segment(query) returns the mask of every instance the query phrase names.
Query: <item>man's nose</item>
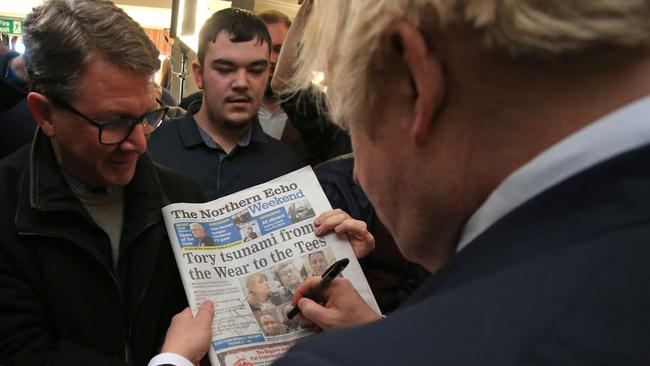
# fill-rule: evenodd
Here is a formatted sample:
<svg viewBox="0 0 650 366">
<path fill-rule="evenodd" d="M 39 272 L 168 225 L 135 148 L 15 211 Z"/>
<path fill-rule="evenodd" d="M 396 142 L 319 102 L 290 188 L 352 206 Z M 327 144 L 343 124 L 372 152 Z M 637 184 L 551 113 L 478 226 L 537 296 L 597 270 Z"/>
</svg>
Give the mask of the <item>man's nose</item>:
<svg viewBox="0 0 650 366">
<path fill-rule="evenodd" d="M 137 123 L 134 127 L 130 134 L 124 142 L 120 145 L 121 149 L 128 151 L 133 151 L 141 154 L 145 152 L 147 148 L 147 142 L 142 125 L 141 123 Z"/>
<path fill-rule="evenodd" d="M 233 88 L 238 89 L 247 89 L 249 85 L 247 71 L 244 69 L 239 69 L 235 74 L 233 82 Z"/>
</svg>

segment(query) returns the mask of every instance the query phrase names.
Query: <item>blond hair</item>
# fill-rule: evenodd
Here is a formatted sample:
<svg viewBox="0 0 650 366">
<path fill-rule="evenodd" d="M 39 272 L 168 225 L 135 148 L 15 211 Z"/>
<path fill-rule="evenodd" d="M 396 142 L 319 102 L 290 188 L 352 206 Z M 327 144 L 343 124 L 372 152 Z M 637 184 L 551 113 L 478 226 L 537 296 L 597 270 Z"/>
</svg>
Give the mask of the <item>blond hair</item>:
<svg viewBox="0 0 650 366">
<path fill-rule="evenodd" d="M 406 21 L 416 26 L 429 35 L 456 27 L 472 30 L 485 48 L 510 57 L 550 58 L 565 54 L 575 54 L 591 49 L 604 46 L 629 48 L 650 46 L 650 0 L 427 0 L 316 0 L 304 32 L 296 72 L 291 82 L 293 91 L 308 87 L 314 71 L 323 71 L 325 75 L 332 118 L 345 128 L 350 120 L 358 118 L 365 107 L 372 104 L 372 93 L 365 92 L 372 79 L 374 67 L 381 64 L 381 43 L 387 30 L 397 21 Z"/>
</svg>

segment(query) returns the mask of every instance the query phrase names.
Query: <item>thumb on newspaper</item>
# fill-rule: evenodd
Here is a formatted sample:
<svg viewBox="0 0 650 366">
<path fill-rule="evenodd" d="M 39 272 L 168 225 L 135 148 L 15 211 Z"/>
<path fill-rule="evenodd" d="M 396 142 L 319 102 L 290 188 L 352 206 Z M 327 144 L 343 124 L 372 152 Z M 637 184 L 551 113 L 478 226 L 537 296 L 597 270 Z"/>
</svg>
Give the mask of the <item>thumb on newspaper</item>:
<svg viewBox="0 0 650 366">
<path fill-rule="evenodd" d="M 204 300 L 199 309 L 195 318 L 199 323 L 206 327 L 210 328 L 213 316 L 214 310 L 214 303 L 210 300 Z"/>
<path fill-rule="evenodd" d="M 193 362 L 198 362 L 207 352 L 209 348 L 211 340 L 211 325 L 214 309 L 212 301 L 206 300 L 201 305 L 195 318 L 188 307 L 173 317 L 171 324 L 167 332 L 162 349 L 163 353 L 169 352 L 180 355 Z"/>
</svg>

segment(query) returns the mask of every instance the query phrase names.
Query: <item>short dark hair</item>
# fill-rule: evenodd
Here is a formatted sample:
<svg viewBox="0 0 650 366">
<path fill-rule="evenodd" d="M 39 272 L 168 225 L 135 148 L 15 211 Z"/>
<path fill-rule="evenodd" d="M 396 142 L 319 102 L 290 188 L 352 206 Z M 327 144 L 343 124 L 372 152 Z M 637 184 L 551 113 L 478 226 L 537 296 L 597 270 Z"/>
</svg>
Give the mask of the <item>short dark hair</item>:
<svg viewBox="0 0 650 366">
<path fill-rule="evenodd" d="M 281 12 L 276 10 L 271 9 L 259 12 L 258 15 L 262 20 L 266 24 L 272 24 L 283 23 L 287 28 L 291 28 L 292 23 L 291 19 L 285 14 Z"/>
<path fill-rule="evenodd" d="M 197 55 L 200 64 L 203 65 L 205 55 L 209 42 L 215 42 L 217 37 L 222 31 L 229 33 L 231 42 L 245 42 L 256 39 L 259 44 L 267 43 L 270 54 L 271 48 L 271 39 L 267 28 L 264 22 L 260 18 L 249 11 L 236 8 L 227 8 L 214 13 L 203 25 L 199 34 L 199 42 Z"/>
<path fill-rule="evenodd" d="M 158 57 L 159 52 L 141 27 L 120 8 L 111 1 L 105 0 L 50 0 L 35 8 L 27 17 L 24 24 L 25 62 L 33 90 L 46 95 L 68 101 L 77 97 L 80 92 L 79 87 L 85 67 L 93 58 L 100 58 L 142 75 L 153 75 L 160 65 Z"/>
</svg>

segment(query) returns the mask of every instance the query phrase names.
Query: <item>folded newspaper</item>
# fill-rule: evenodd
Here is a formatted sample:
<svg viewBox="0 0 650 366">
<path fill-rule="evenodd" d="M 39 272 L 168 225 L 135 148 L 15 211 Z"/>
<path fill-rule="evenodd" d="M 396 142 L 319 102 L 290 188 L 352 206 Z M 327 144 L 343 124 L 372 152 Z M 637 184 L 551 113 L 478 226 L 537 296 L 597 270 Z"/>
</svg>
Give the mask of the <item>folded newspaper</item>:
<svg viewBox="0 0 650 366">
<path fill-rule="evenodd" d="M 309 276 L 320 276 L 329 265 L 342 258 L 348 258 L 350 263 L 341 275 L 351 281 L 360 294 L 373 309 L 380 311 L 348 241 L 334 233 L 318 238 L 314 233 L 314 220 L 320 213 L 332 209 L 310 166 L 305 167 L 274 180 L 204 204 L 174 203 L 163 208 L 163 214 L 190 307 L 195 314 L 201 302 L 209 297 L 215 304 L 215 314 L 212 325 L 212 346 L 208 355 L 212 365 L 231 366 L 269 365 L 292 345 L 302 338 L 313 334 L 312 330 L 301 323 L 299 317 L 289 320 L 286 315 L 292 309 L 291 300 L 298 285 Z"/>
</svg>

